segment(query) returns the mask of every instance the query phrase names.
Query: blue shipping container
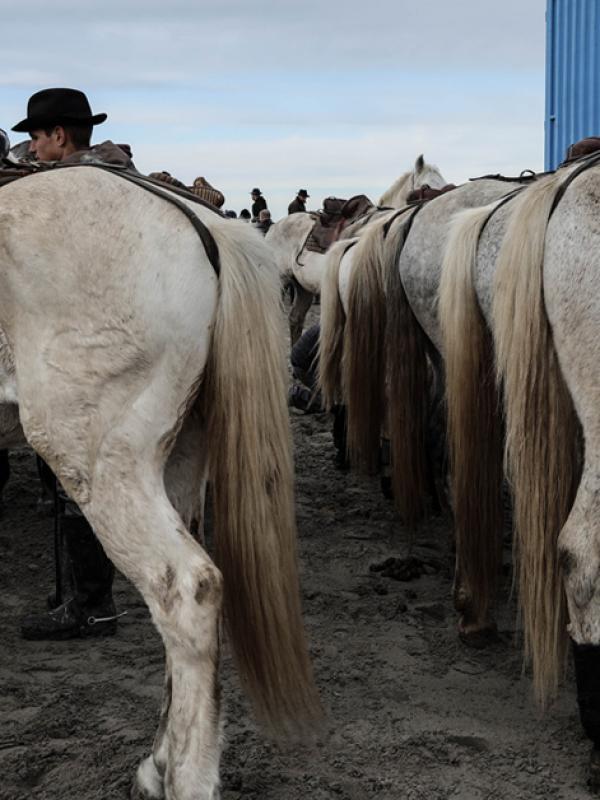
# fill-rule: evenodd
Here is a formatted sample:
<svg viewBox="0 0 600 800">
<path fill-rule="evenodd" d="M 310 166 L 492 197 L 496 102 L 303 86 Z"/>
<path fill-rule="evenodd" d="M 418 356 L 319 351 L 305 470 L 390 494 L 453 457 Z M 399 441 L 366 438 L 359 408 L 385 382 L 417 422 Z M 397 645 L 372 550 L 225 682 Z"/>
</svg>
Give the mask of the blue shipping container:
<svg viewBox="0 0 600 800">
<path fill-rule="evenodd" d="M 546 16 L 546 108 L 545 131 L 545 169 L 553 169 L 564 159 L 566 150 L 570 144 L 586 136 L 600 135 L 600 0 L 548 0 Z"/>
</svg>

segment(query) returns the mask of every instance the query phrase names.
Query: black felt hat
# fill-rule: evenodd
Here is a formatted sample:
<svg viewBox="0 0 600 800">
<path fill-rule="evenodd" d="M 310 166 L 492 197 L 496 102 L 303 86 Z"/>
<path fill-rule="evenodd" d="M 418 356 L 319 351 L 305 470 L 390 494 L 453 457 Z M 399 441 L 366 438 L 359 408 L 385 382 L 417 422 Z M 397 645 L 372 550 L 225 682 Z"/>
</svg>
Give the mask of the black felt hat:
<svg viewBox="0 0 600 800">
<path fill-rule="evenodd" d="M 79 90 L 67 88 L 51 88 L 42 90 L 32 95 L 28 102 L 27 111 L 27 117 L 12 128 L 13 131 L 22 132 L 29 132 L 49 126 L 58 124 L 69 125 L 97 125 L 107 120 L 107 114 L 103 113 L 93 115 L 86 95 Z"/>
<path fill-rule="evenodd" d="M 251 192 L 251 195 L 261 195 L 261 190 L 258 188 L 253 188 Z"/>
<path fill-rule="evenodd" d="M 300 189 L 297 194 L 298 194 L 298 196 L 306 198 L 310 197 L 310 196 L 305 189 Z"/>
</svg>

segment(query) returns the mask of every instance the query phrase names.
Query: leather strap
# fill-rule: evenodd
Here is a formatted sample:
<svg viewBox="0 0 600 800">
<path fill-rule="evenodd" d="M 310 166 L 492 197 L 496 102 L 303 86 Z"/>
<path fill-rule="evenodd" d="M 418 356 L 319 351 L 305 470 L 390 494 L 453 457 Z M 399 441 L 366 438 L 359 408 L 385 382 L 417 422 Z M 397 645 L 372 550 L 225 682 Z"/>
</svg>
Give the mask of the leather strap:
<svg viewBox="0 0 600 800">
<path fill-rule="evenodd" d="M 518 187 L 501 198 L 487 216 L 480 229 L 477 242 L 479 244 L 484 230 L 495 213 L 503 206 L 512 200 L 516 196 L 522 192 L 526 187 L 524 185 Z"/>
<path fill-rule="evenodd" d="M 570 184 L 574 181 L 573 180 L 585 171 L 599 164 L 600 164 L 600 152 L 595 152 L 590 156 L 586 156 L 576 168 L 571 172 L 560 186 L 556 194 L 550 211 L 549 218 L 551 218 L 555 210 Z"/>
</svg>

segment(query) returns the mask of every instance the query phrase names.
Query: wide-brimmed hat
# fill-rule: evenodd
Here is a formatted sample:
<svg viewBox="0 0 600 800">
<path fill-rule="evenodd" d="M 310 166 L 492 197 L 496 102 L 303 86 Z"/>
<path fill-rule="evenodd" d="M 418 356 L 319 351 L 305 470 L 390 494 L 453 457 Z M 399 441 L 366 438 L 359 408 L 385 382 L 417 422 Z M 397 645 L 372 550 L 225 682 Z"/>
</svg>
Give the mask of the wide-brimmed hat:
<svg viewBox="0 0 600 800">
<path fill-rule="evenodd" d="M 258 188 L 253 188 L 250 194 L 253 195 L 261 195 L 261 190 Z"/>
<path fill-rule="evenodd" d="M 298 194 L 298 196 L 306 198 L 310 197 L 310 196 L 305 189 L 300 189 L 297 194 Z"/>
<path fill-rule="evenodd" d="M 13 131 L 22 132 L 29 132 L 49 126 L 58 124 L 73 125 L 99 125 L 107 119 L 107 113 L 93 114 L 88 100 L 85 94 L 79 90 L 67 88 L 51 88 L 42 90 L 32 95 L 28 102 L 27 111 L 27 117 L 12 128 Z"/>
</svg>

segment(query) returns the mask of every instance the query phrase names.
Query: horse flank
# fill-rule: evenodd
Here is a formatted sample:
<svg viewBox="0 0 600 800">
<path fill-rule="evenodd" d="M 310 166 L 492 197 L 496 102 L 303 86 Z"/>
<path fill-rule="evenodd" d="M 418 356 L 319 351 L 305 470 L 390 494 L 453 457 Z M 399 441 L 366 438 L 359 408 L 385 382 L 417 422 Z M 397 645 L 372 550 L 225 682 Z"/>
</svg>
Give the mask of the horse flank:
<svg viewBox="0 0 600 800">
<path fill-rule="evenodd" d="M 263 274 L 274 265 L 268 264 L 262 243 L 257 243 L 255 254 L 247 235 L 241 248 L 231 241 L 234 225 L 216 227 L 213 231 L 221 256 L 220 293 L 201 401 L 207 424 L 215 514 L 216 546 L 215 560 L 224 577 L 224 601 L 225 617 L 242 678 L 260 720 L 276 731 L 289 732 L 320 716 L 320 705 L 314 683 L 302 626 L 297 564 L 290 431 L 286 402 L 286 374 L 282 331 L 276 322 L 281 316 L 277 278 Z"/>
<path fill-rule="evenodd" d="M 503 514 L 501 491 L 503 475 L 503 442 L 499 400 L 495 381 L 492 337 L 479 307 L 473 281 L 479 239 L 483 226 L 496 203 L 480 208 L 470 209 L 456 214 L 451 222 L 442 268 L 438 308 L 446 373 L 447 429 L 456 542 L 455 605 L 463 612 L 462 626 L 473 624 L 482 629 L 489 620 L 497 590 L 501 553 Z"/>
<path fill-rule="evenodd" d="M 506 423 L 506 469 L 514 490 L 515 547 L 518 564 L 519 599 L 525 635 L 525 657 L 532 662 L 535 695 L 543 707 L 554 694 L 565 665 L 566 649 L 566 605 L 556 541 L 572 506 L 580 475 L 580 440 L 579 425 L 570 396 L 560 371 L 543 299 L 543 265 L 545 233 L 554 198 L 569 170 L 562 171 L 535 183 L 516 199 L 498 259 L 493 304 L 493 320 L 498 379 L 503 382 Z"/>
</svg>

